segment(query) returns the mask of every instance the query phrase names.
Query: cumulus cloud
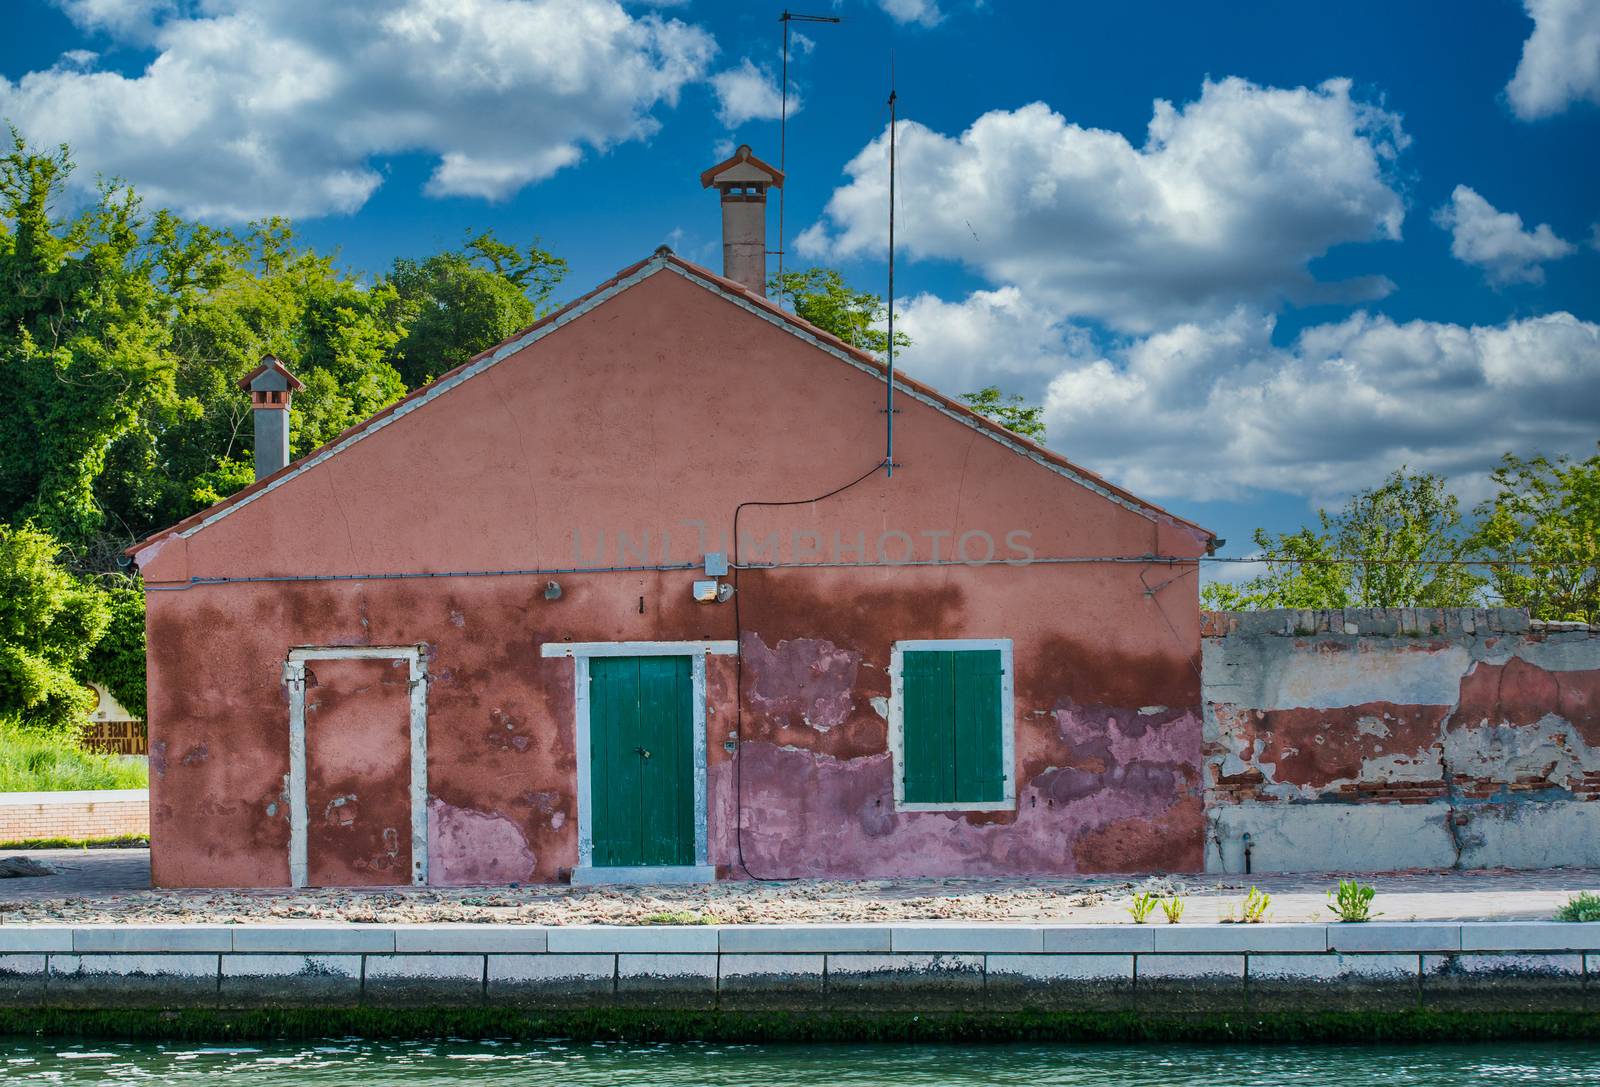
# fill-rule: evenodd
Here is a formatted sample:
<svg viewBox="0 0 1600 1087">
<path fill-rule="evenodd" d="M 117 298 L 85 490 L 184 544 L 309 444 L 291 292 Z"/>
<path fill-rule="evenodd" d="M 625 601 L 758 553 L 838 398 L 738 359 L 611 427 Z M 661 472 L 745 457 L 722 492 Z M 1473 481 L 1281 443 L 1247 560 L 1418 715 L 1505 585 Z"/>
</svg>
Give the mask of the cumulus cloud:
<svg viewBox="0 0 1600 1087">
<path fill-rule="evenodd" d="M 1087 332 L 1032 301 L 1016 286 L 976 291 L 960 302 L 948 302 L 925 292 L 897 305 L 897 332 L 903 328 L 913 343 L 898 356 L 899 364 L 912 376 L 950 394 L 975 391 L 985 385 L 998 384 L 1007 394 L 1019 394 L 1035 402 L 1041 401 L 1051 379 L 1072 359 L 1094 359 L 1096 350 Z"/>
<path fill-rule="evenodd" d="M 987 113 L 954 138 L 909 121 L 899 129 L 897 239 L 907 257 L 957 259 L 998 285 L 1013 285 L 1067 314 L 1096 317 L 1128 331 L 1148 331 L 1179 321 L 1219 316 L 1244 301 L 1269 308 L 1284 300 L 1356 302 L 1385 295 L 1392 285 L 1378 276 L 1335 284 L 1315 281 L 1307 264 L 1338 244 L 1399 238 L 1405 205 L 1390 176 L 1394 159 L 1408 142 L 1398 115 L 1352 97 L 1348 80 L 1331 80 L 1315 88 L 1276 89 L 1233 78 L 1204 83 L 1199 98 L 1180 107 L 1157 99 L 1145 142 L 1136 148 L 1122 134 L 1077 126 L 1042 103 Z M 796 249 L 810 257 L 835 260 L 883 253 L 886 244 L 887 131 L 846 164 L 849 182 L 834 191 L 821 220 L 796 239 Z"/>
<path fill-rule="evenodd" d="M 782 105 L 781 89 L 776 78 L 746 57 L 738 66 L 713 75 L 710 80 L 718 102 L 717 119 L 728 128 L 736 128 L 750 120 L 772 120 L 779 119 Z M 800 97 L 791 90 L 788 99 L 788 110 L 791 115 L 799 111 L 801 104 Z"/>
<path fill-rule="evenodd" d="M 1499 211 L 1469 186 L 1457 185 L 1450 201 L 1435 213 L 1435 222 L 1452 233 L 1451 252 L 1457 260 L 1482 268 L 1490 282 L 1497 284 L 1544 282 L 1543 263 L 1572 255 L 1577 247 L 1555 235 L 1549 224 L 1539 224 L 1533 231 L 1525 230 L 1520 214 Z"/>
<path fill-rule="evenodd" d="M 502 198 L 579 160 L 586 151 L 649 135 L 658 127 L 653 109 L 674 104 L 683 85 L 702 78 L 717 45 L 699 28 L 652 14 L 633 16 L 614 0 L 390 0 L 382 4 L 331 4 L 321 0 L 212 0 L 150 25 L 155 58 L 139 76 L 55 68 L 0 82 L 0 111 L 37 144 L 71 144 L 86 183 L 99 173 L 128 178 L 152 201 L 201 216 L 233 221 L 272 213 L 305 216 L 357 210 L 382 181 L 375 157 L 415 152 L 437 159 L 426 190 L 433 195 Z M 109 0 L 66 0 L 76 19 L 135 36 L 141 26 L 118 30 L 109 13 L 122 8 L 163 12 L 161 4 L 116 5 Z"/>
<path fill-rule="evenodd" d="M 1069 360 L 1049 386 L 1044 405 L 1052 444 L 1137 491 L 1158 498 L 1229 499 L 1270 488 L 1330 500 L 1378 479 L 1401 463 L 1459 478 L 1481 476 L 1507 451 L 1588 454 L 1595 440 L 1594 404 L 1600 401 L 1600 326 L 1563 312 L 1483 327 L 1424 321 L 1400 323 L 1362 311 L 1341 322 L 1308 328 L 1286 349 L 1272 345 L 1273 316 L 1240 309 L 1217 321 L 1183 324 L 1091 361 Z"/>
<path fill-rule="evenodd" d="M 116 38 L 143 43 L 152 39 L 159 24 L 177 11 L 176 0 L 55 0 L 56 5 L 74 24 L 87 31 L 104 33 Z"/>
<path fill-rule="evenodd" d="M 1534 30 L 1524 44 L 1520 61 L 1506 91 L 1515 116 L 1526 121 L 1556 115 L 1578 101 L 1600 104 L 1600 5 L 1593 0 L 1524 0 L 1527 12 L 1534 21 Z"/>
<path fill-rule="evenodd" d="M 937 25 L 944 17 L 937 0 L 878 0 L 879 7 L 898 23 L 912 23 L 928 26 Z"/>
</svg>

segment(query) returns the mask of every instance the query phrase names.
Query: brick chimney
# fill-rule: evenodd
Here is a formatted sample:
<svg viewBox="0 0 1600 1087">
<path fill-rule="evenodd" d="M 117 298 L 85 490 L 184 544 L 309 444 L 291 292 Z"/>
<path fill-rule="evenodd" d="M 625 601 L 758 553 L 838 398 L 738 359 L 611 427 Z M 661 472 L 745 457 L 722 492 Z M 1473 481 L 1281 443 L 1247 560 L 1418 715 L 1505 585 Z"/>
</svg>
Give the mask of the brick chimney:
<svg viewBox="0 0 1600 1087">
<path fill-rule="evenodd" d="M 784 174 L 754 156 L 749 145 L 741 145 L 733 156 L 703 172 L 701 178 L 703 188 L 716 187 L 721 195 L 724 260 L 723 275 L 742 284 L 753 293 L 766 295 L 766 204 L 768 187 L 783 187 Z"/>
<path fill-rule="evenodd" d="M 289 372 L 279 359 L 270 355 L 264 357 L 260 365 L 240 380 L 239 385 L 250 392 L 253 411 L 255 459 L 255 477 L 258 481 L 289 464 L 290 403 L 293 392 L 303 389 L 303 384 Z"/>
</svg>

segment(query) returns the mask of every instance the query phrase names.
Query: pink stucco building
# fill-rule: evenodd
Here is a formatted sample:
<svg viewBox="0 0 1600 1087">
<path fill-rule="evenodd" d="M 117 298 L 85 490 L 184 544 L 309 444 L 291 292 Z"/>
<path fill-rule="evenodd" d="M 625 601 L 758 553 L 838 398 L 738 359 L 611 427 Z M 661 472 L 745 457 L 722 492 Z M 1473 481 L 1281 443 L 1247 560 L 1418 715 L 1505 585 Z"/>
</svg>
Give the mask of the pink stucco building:
<svg viewBox="0 0 1600 1087">
<path fill-rule="evenodd" d="M 660 250 L 575 302 L 221 504 L 137 545 L 148 594 L 153 877 L 158 886 L 460 884 L 567 880 L 1014 874 L 1198 870 L 1204 865 L 1197 564 L 1212 536 L 898 374 L 892 477 L 885 469 L 885 372 L 881 364 L 763 298 L 758 267 L 727 279 Z M 778 174 L 744 152 L 706 174 L 721 192 L 729 231 L 749 230 Z M 292 407 L 293 377 L 269 363 L 250 381 L 263 434 L 274 435 Z"/>
</svg>

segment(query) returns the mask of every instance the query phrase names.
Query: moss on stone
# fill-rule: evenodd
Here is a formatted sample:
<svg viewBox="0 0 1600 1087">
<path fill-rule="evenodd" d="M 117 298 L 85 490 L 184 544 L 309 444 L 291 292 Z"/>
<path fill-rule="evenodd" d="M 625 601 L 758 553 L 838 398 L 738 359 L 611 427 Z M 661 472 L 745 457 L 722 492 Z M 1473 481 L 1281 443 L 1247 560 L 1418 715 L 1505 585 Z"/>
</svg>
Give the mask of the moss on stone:
<svg viewBox="0 0 1600 1087">
<path fill-rule="evenodd" d="M 689 1011 L 609 1008 L 566 1011 L 524 1011 L 502 1008 L 456 1009 L 391 1009 L 363 1008 L 269 1009 L 244 1011 L 132 1009 L 98 1010 L 35 1008 L 0 1009 L 0 1034 L 202 1041 L 257 1039 L 291 1040 L 353 1035 L 374 1038 L 568 1038 L 577 1040 L 763 1042 L 1005 1042 L 1028 1041 L 1168 1042 L 1385 1042 L 1600 1039 L 1600 1012 L 1541 1013 L 1431 1010 L 1303 1013 L 1273 1012 L 1185 1016 L 1130 1012 L 1052 1011 L 876 1014 L 870 1013 Z"/>
</svg>

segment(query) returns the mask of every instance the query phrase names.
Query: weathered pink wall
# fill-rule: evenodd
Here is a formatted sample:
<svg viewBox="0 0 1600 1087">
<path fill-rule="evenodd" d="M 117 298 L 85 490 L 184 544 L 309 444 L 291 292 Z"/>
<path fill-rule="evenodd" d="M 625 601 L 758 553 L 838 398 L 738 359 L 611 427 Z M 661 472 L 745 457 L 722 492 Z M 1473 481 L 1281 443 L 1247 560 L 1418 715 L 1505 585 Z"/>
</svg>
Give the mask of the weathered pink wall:
<svg viewBox="0 0 1600 1087">
<path fill-rule="evenodd" d="M 430 875 L 440 884 L 558 879 L 577 862 L 572 662 L 539 656 L 544 641 L 735 639 L 734 607 L 691 602 L 692 571 L 560 574 L 561 599 L 543 599 L 544 576 L 238 584 L 160 591 L 190 578 L 553 568 L 617 563 L 617 533 L 652 534 L 648 563 L 692 561 L 726 543 L 736 504 L 820 494 L 861 475 L 882 457 L 882 383 L 669 271 L 655 276 L 189 538 L 158 541 L 139 557 L 149 585 L 154 877 L 161 886 L 287 883 L 287 701 L 281 663 L 295 644 L 428 644 Z M 755 876 L 1030 873 L 1199 869 L 1203 862 L 1200 757 L 1199 621 L 1193 564 L 996 565 L 743 571 L 738 578 L 744 664 L 744 862 Z M 1179 522 L 1120 506 L 906 396 L 898 398 L 896 468 L 821 504 L 743 510 L 739 535 L 752 542 L 779 532 L 794 560 L 823 551 L 898 529 L 915 538 L 921 559 L 973 529 L 988 531 L 1006 557 L 1006 533 L 1022 530 L 1037 557 L 1202 553 L 1202 535 Z M 1015 640 L 1018 811 L 980 814 L 894 813 L 885 716 L 890 644 L 903 638 L 1006 637 Z M 711 856 L 724 875 L 739 876 L 730 757 L 721 746 L 735 728 L 733 659 L 709 658 Z"/>
<path fill-rule="evenodd" d="M 1253 869 L 1380 870 L 1415 867 L 1508 867 L 1591 866 L 1600 862 L 1600 631 L 1577 624 L 1534 624 L 1525 613 L 1508 609 L 1350 609 L 1207 614 L 1204 656 L 1206 801 L 1214 837 L 1206 859 L 1210 868 L 1242 869 L 1244 836 L 1250 835 Z"/>
</svg>

